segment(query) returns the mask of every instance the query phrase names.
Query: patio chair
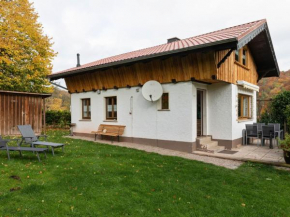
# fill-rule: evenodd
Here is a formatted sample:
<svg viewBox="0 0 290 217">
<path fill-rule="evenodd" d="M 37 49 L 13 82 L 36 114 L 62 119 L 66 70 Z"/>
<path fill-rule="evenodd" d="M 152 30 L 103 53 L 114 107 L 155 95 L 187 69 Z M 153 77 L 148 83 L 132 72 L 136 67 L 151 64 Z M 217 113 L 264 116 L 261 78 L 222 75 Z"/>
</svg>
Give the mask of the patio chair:
<svg viewBox="0 0 290 217">
<path fill-rule="evenodd" d="M 280 139 L 282 139 L 283 135 L 283 130 L 281 130 L 279 122 L 278 124 L 274 124 L 275 135 L 275 139 L 277 137 Z"/>
<path fill-rule="evenodd" d="M 22 151 L 35 152 L 36 152 L 37 157 L 40 163 L 40 161 L 41 161 L 39 156 L 39 152 L 44 153 L 46 158 L 46 152 L 47 148 L 43 148 L 25 147 L 20 147 L 18 142 L 20 140 L 16 139 L 14 139 L 4 140 L 0 135 L 0 150 L 6 151 L 7 153 L 8 160 L 10 160 L 10 151 L 17 151 L 21 154 L 19 155 L 22 156 Z M 16 141 L 18 144 L 18 145 L 19 146 L 15 147 L 8 146 L 8 143 L 12 141 Z"/>
<path fill-rule="evenodd" d="M 259 136 L 262 134 L 262 126 L 265 126 L 267 124 L 263 123 L 257 123 L 257 129 Z"/>
<path fill-rule="evenodd" d="M 273 148 L 272 139 L 273 139 L 275 134 L 274 133 L 275 129 L 274 131 L 274 125 L 268 125 L 266 126 L 262 126 L 262 135 L 261 139 L 262 141 L 262 145 L 264 145 L 266 139 L 270 140 L 270 146 L 271 150 Z"/>
<path fill-rule="evenodd" d="M 31 126 L 32 125 L 18 125 L 18 128 L 20 132 L 22 135 L 22 139 L 20 143 L 20 147 L 21 146 L 23 142 L 27 144 L 29 144 L 33 147 L 37 146 L 38 145 L 46 146 L 50 147 L 52 151 L 52 155 L 54 156 L 54 149 L 57 148 L 62 148 L 63 153 L 65 144 L 60 143 L 56 143 L 44 141 L 40 141 L 39 138 L 41 137 L 45 137 L 45 141 L 47 137 L 46 135 L 42 135 L 36 136 Z"/>
<path fill-rule="evenodd" d="M 259 139 L 259 137 L 257 129 L 257 125 L 247 124 L 246 125 L 246 146 L 248 143 L 248 138 L 254 138 Z"/>
</svg>

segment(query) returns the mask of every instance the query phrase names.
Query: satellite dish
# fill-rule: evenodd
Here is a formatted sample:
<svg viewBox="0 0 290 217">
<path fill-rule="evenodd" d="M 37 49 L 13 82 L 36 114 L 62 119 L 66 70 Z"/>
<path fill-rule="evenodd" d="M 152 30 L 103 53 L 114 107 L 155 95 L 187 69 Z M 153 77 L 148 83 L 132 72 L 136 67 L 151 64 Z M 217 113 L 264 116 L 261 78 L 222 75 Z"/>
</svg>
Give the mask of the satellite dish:
<svg viewBox="0 0 290 217">
<path fill-rule="evenodd" d="M 142 94 L 145 99 L 152 102 L 156 101 L 160 99 L 163 93 L 163 89 L 160 83 L 156 81 L 152 80 L 145 83 L 142 88 Z"/>
</svg>

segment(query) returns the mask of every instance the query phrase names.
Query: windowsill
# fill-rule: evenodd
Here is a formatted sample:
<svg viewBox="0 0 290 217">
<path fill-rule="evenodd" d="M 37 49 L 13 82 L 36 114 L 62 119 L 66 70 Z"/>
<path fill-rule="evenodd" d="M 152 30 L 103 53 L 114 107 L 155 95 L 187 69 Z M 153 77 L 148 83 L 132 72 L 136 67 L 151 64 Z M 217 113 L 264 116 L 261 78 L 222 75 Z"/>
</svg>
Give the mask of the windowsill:
<svg viewBox="0 0 290 217">
<path fill-rule="evenodd" d="M 116 120 L 103 120 L 103 122 L 119 122 Z"/>
<path fill-rule="evenodd" d="M 250 69 L 246 66 L 235 60 L 235 62 L 234 63 L 243 68 L 249 71 Z"/>
<path fill-rule="evenodd" d="M 92 120 L 90 119 L 81 119 L 78 121 L 88 121 L 88 122 Z"/>
<path fill-rule="evenodd" d="M 245 122 L 249 122 L 254 120 L 251 118 L 240 118 L 239 120 L 238 118 L 238 123 Z"/>
<path fill-rule="evenodd" d="M 156 111 L 170 111 L 170 109 L 159 109 Z"/>
</svg>

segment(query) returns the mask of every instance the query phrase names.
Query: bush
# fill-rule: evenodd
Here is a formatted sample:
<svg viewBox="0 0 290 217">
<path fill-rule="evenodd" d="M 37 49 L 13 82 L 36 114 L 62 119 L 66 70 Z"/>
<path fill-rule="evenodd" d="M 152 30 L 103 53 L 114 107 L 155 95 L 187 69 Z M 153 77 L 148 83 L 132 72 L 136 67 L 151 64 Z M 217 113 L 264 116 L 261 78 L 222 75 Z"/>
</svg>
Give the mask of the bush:
<svg viewBox="0 0 290 217">
<path fill-rule="evenodd" d="M 290 91 L 283 91 L 274 97 L 272 102 L 271 105 L 271 116 L 275 122 L 280 123 L 284 125 L 285 121 L 286 123 L 288 118 L 287 116 L 288 114 L 286 113 L 287 109 L 288 108 L 286 107 L 290 105 Z"/>
<path fill-rule="evenodd" d="M 46 110 L 46 124 L 53 127 L 57 127 L 61 128 L 68 127 L 71 122 L 71 115 L 70 111 L 63 110 L 65 111 L 48 110 L 47 112 Z"/>
<path fill-rule="evenodd" d="M 272 118 L 271 117 L 271 113 L 266 110 L 266 111 L 262 113 L 258 121 L 260 123 L 264 123 L 266 124 L 274 122 Z"/>
</svg>

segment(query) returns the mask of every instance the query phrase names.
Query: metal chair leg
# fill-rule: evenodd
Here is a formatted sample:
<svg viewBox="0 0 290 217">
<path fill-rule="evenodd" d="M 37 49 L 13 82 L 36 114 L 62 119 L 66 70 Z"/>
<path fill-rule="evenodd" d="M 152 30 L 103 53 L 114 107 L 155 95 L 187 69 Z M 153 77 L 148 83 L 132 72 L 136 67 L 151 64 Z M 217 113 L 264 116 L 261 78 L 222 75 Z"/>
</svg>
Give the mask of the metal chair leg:
<svg viewBox="0 0 290 217">
<path fill-rule="evenodd" d="M 40 153 L 36 152 L 37 157 L 39 162 L 41 162 L 39 155 L 39 154 Z"/>
<path fill-rule="evenodd" d="M 8 160 L 10 160 L 10 154 L 8 150 L 7 152 Z"/>
<path fill-rule="evenodd" d="M 44 151 L 45 158 L 47 159 L 46 151 Z"/>
<path fill-rule="evenodd" d="M 55 148 L 51 147 L 53 156 L 54 156 L 54 149 Z"/>
</svg>

